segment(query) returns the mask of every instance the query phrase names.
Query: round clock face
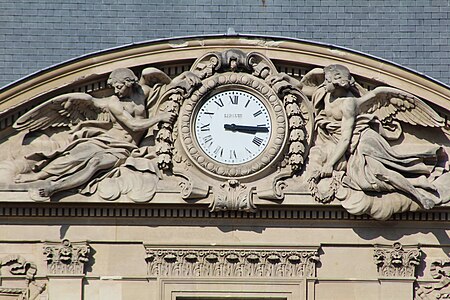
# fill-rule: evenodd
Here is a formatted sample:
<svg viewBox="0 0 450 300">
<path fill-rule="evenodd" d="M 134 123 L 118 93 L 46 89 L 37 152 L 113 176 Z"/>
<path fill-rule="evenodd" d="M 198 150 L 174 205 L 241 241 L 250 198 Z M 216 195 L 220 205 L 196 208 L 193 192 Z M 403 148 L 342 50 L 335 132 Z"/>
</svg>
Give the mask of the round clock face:
<svg viewBox="0 0 450 300">
<path fill-rule="evenodd" d="M 269 141 L 272 132 L 270 115 L 266 107 L 261 100 L 252 94 L 247 92 L 236 90 L 220 92 L 210 97 L 204 101 L 196 112 L 194 119 L 194 125 L 195 137 L 198 144 L 205 154 L 213 160 L 223 164 L 236 165 L 246 163 L 254 159 L 263 152 Z"/>
</svg>

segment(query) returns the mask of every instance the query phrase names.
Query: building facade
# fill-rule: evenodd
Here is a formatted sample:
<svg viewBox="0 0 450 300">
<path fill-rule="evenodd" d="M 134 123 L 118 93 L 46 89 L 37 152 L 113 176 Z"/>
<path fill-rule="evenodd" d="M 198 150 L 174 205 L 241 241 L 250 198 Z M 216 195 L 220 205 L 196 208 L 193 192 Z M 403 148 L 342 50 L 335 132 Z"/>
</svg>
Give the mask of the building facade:
<svg viewBox="0 0 450 300">
<path fill-rule="evenodd" d="M 0 299 L 422 299 L 444 299 L 449 296 L 448 227 L 449 218 L 448 123 L 450 90 L 445 85 L 400 66 L 354 51 L 295 39 L 236 35 L 220 35 L 161 40 L 103 51 L 61 64 L 5 87 L 0 94 L 2 134 L 0 256 L 1 274 Z"/>
</svg>

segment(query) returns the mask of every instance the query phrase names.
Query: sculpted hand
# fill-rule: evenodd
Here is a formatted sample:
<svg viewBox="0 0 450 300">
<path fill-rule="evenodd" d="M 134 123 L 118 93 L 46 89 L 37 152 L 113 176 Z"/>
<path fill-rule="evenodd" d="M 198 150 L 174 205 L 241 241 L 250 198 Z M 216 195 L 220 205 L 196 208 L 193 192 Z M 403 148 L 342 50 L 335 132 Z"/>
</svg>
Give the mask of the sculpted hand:
<svg viewBox="0 0 450 300">
<path fill-rule="evenodd" d="M 163 112 L 158 115 L 159 121 L 162 122 L 173 123 L 176 117 L 176 114 L 172 112 Z"/>
<path fill-rule="evenodd" d="M 331 177 L 333 170 L 333 165 L 327 164 L 325 164 L 322 168 L 320 172 L 320 176 L 323 178 L 326 177 Z"/>
</svg>

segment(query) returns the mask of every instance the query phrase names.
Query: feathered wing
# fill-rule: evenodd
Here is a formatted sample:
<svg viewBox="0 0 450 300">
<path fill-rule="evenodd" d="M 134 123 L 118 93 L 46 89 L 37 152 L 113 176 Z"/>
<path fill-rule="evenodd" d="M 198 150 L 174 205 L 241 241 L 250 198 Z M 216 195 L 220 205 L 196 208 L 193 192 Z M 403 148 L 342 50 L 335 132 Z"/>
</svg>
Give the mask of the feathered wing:
<svg viewBox="0 0 450 300">
<path fill-rule="evenodd" d="M 397 120 L 408 123 L 412 125 L 419 125 L 427 127 L 442 127 L 444 124 L 444 119 L 440 116 L 430 107 L 420 99 L 408 93 L 398 89 L 387 87 L 378 87 L 358 98 L 358 103 L 359 113 L 370 113 L 376 115 L 382 123 L 386 123 L 392 120 Z"/>
<path fill-rule="evenodd" d="M 325 73 L 323 69 L 324 68 L 315 68 L 308 72 L 308 73 L 304 75 L 300 81 L 302 88 L 303 93 L 308 96 L 312 96 L 314 92 L 320 85 L 324 83 L 325 79 Z"/>
<path fill-rule="evenodd" d="M 13 126 L 15 129 L 20 130 L 28 129 L 29 131 L 44 130 L 51 127 L 63 127 L 73 125 L 86 120 L 110 121 L 110 115 L 105 105 L 101 106 L 103 99 L 98 99 L 84 93 L 68 93 L 48 100 L 29 111 L 18 119 Z"/>
<path fill-rule="evenodd" d="M 158 69 L 153 67 L 150 67 L 143 70 L 142 73 L 140 81 L 141 84 L 144 84 L 149 86 L 152 87 L 156 84 L 160 83 L 161 84 L 168 84 L 170 83 L 172 79 L 162 71 Z"/>
</svg>

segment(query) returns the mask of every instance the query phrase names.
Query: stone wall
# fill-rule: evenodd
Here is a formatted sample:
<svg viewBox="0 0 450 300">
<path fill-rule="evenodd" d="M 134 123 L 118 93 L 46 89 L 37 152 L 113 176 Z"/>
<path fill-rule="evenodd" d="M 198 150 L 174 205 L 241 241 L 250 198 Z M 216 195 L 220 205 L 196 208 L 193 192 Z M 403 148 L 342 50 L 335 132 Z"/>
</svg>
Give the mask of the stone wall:
<svg viewBox="0 0 450 300">
<path fill-rule="evenodd" d="M 259 34 L 300 38 L 339 45 L 371 54 L 419 71 L 447 84 L 450 82 L 450 44 L 450 0 L 397 1 L 323 0 L 308 1 L 278 0 L 168 0 L 164 1 L 148 0 L 133 1 L 111 0 L 106 1 L 82 0 L 69 1 L 59 0 L 24 0 L 18 1 L 0 0 L 0 86 L 4 86 L 26 75 L 84 54 L 126 44 L 161 38 L 192 35 L 226 33 L 231 26 L 239 34 Z"/>
</svg>

